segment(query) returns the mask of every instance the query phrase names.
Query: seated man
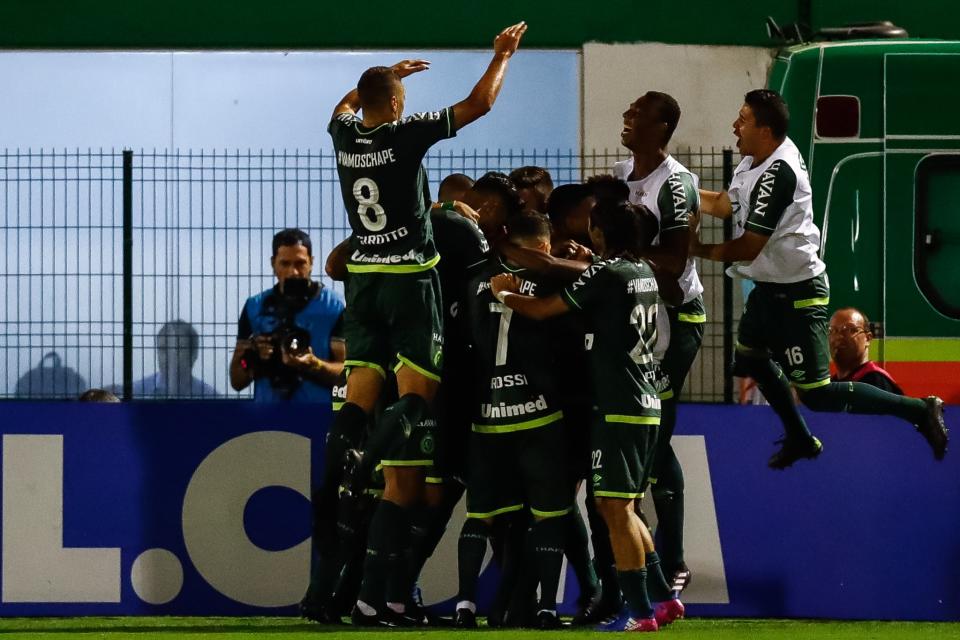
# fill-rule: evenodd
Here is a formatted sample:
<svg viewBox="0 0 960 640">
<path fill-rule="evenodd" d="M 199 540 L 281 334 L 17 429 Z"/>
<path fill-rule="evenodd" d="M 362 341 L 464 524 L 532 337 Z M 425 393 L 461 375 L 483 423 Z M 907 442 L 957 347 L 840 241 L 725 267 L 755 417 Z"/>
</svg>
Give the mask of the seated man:
<svg viewBox="0 0 960 640">
<path fill-rule="evenodd" d="M 830 353 L 837 372 L 832 376 L 832 380 L 839 382 L 861 382 L 898 395 L 903 395 L 903 391 L 888 372 L 869 359 L 869 345 L 874 336 L 870 330 L 868 318 L 857 309 L 850 307 L 837 310 L 830 319 L 828 334 Z"/>
<path fill-rule="evenodd" d="M 156 355 L 158 367 L 157 372 L 133 383 L 132 395 L 135 399 L 152 398 L 186 397 L 194 399 L 207 398 L 215 398 L 220 396 L 213 387 L 193 375 L 192 371 L 198 359 L 200 352 L 199 334 L 191 324 L 182 320 L 176 320 L 164 324 L 156 335 Z"/>
</svg>

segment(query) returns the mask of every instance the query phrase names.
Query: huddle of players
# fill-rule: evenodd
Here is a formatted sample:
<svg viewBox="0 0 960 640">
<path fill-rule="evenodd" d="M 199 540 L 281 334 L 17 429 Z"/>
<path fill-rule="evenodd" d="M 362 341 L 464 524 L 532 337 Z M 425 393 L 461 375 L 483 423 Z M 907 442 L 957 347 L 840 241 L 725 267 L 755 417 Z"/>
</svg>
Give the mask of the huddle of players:
<svg viewBox="0 0 960 640">
<path fill-rule="evenodd" d="M 655 277 L 640 257 L 658 234 L 658 222 L 649 210 L 628 204 L 628 185 L 612 176 L 601 176 L 584 185 L 566 185 L 549 196 L 551 178 L 544 170 L 528 166 L 511 174 L 488 173 L 475 182 L 458 173 L 444 180 L 431 215 L 444 311 L 444 359 L 435 420 L 428 418 L 415 426 L 412 440 L 437 439 L 439 446 L 422 451 L 431 461 L 425 481 L 443 489 L 442 508 L 413 524 L 414 539 L 424 539 L 394 561 L 391 577 L 406 576 L 406 586 L 392 590 L 388 580 L 383 612 L 375 621 L 352 616 L 359 623 L 405 626 L 427 621 L 411 598 L 415 577 L 441 538 L 453 507 L 466 489 L 468 516 L 459 539 L 460 592 L 453 625 L 475 627 L 475 589 L 490 538 L 504 574 L 490 623 L 557 628 L 556 601 L 564 553 L 577 573 L 581 596 L 575 623 L 589 624 L 617 616 L 623 608 L 622 583 L 637 577 L 619 577 L 606 521 L 617 531 L 638 527 L 612 508 L 596 512 L 594 499 L 607 496 L 619 502 L 641 496 L 657 438 L 661 399 L 667 395 L 654 353 L 659 302 Z M 339 541 L 351 550 L 343 555 L 338 601 L 318 610 L 305 598 L 305 614 L 329 622 L 336 621 L 357 592 L 357 572 L 363 549 L 357 535 L 382 489 L 375 475 L 366 482 L 353 482 L 340 493 Z M 646 572 L 655 573 L 648 587 L 662 603 L 660 620 L 666 624 L 683 613 L 677 596 L 688 578 L 669 588 L 650 540 L 632 573 L 641 577 L 640 592 L 648 592 Z M 562 317 L 539 321 L 509 307 L 507 291 L 495 291 L 490 279 L 506 272 L 514 279 L 501 286 L 549 300 L 564 294 Z M 588 479 L 588 502 L 597 566 L 592 563 L 583 518 L 573 499 L 582 480 Z M 531 202 L 548 210 L 554 219 L 525 207 L 523 188 Z M 341 407 L 345 383 L 334 388 L 335 408 Z M 604 250 L 593 258 L 591 227 Z M 590 442 L 595 429 L 602 429 L 607 442 Z M 577 256 L 579 260 L 550 257 L 553 246 L 558 254 Z M 639 435 L 640 441 L 628 448 L 623 445 Z M 539 602 L 530 601 L 539 584 Z M 615 462 L 628 451 L 622 466 Z"/>
<path fill-rule="evenodd" d="M 939 399 L 890 398 L 853 383 L 830 383 L 819 329 L 828 301 L 805 169 L 786 133 L 786 106 L 774 92 L 751 92 L 734 127 L 744 159 L 729 193 L 698 192 L 697 179 L 665 151 L 681 112 L 671 96 L 650 91 L 627 108 L 620 138 L 633 157 L 614 166 L 614 176 L 559 188 L 541 201 L 536 169 L 518 172 L 517 185 L 503 174 L 486 174 L 458 197 L 440 193 L 440 204 L 430 208 L 422 159 L 429 146 L 489 112 L 526 25 L 520 22 L 497 35 L 492 62 L 468 98 L 445 110 L 402 118 L 404 90 L 399 78 L 427 69 L 425 60 L 369 69 L 337 108 L 329 128 L 337 153 L 339 177 L 354 235 L 328 259 L 328 273 L 344 277 L 347 296 L 346 335 L 349 375 L 342 404 L 328 435 L 324 484 L 315 496 L 315 566 L 303 609 L 306 616 L 334 623 L 356 597 L 350 616 L 357 625 L 409 626 L 425 621 L 413 592 L 420 570 L 438 542 L 466 485 L 468 517 L 459 540 L 460 592 L 453 623 L 475 627 L 476 585 L 489 539 L 505 574 L 490 623 L 560 627 L 555 603 L 564 553 L 576 571 L 581 590 L 579 622 L 601 622 L 605 630 L 652 631 L 684 615 L 678 596 L 691 577 L 682 560 L 683 476 L 669 443 L 676 417 L 677 396 L 702 340 L 705 315 L 693 256 L 740 263 L 741 274 L 762 281 L 748 303 L 738 340 L 737 367 L 755 378 L 785 424 L 788 436 L 769 464 L 778 469 L 822 451 L 792 404 L 781 403 L 786 371 L 810 408 L 896 414 L 917 426 L 941 459 L 947 442 Z M 697 237 L 700 209 L 720 217 L 734 215 L 743 231 L 736 241 L 704 246 Z M 578 484 L 587 481 L 597 575 L 590 561 L 583 520 L 573 501 Z M 658 553 L 636 506 L 649 481 L 658 515 Z M 519 189 L 556 221 L 523 207 Z M 381 499 L 373 504 L 378 476 L 384 478 Z"/>
</svg>

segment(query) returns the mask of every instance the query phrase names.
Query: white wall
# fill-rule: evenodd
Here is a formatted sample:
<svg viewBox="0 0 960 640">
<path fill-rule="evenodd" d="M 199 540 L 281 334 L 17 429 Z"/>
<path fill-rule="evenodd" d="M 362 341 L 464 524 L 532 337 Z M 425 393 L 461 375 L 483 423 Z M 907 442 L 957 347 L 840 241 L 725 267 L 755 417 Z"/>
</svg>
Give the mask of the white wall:
<svg viewBox="0 0 960 640">
<path fill-rule="evenodd" d="M 584 45 L 583 60 L 583 86 L 584 106 L 583 137 L 585 149 L 619 149 L 623 112 L 631 102 L 648 90 L 663 91 L 675 97 L 679 103 L 683 114 L 673 140 L 673 147 L 720 147 L 733 145 L 732 125 L 747 90 L 764 87 L 773 52 L 765 48 L 673 45 L 657 43 L 629 44 L 592 44 Z"/>
</svg>

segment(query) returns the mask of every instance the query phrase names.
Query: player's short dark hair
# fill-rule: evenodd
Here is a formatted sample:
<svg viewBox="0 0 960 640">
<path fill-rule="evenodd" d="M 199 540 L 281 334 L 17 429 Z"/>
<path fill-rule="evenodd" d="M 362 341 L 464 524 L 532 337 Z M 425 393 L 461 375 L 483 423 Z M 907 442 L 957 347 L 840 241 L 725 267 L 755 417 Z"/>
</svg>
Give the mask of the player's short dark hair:
<svg viewBox="0 0 960 640">
<path fill-rule="evenodd" d="M 546 215 L 536 212 L 527 211 L 514 216 L 508 220 L 506 227 L 508 240 L 512 241 L 517 240 L 537 240 L 546 239 L 548 242 L 552 233 L 552 228 L 550 220 Z"/>
<path fill-rule="evenodd" d="M 666 135 L 664 143 L 669 142 L 677 127 L 681 114 L 681 110 L 677 101 L 669 94 L 657 91 L 647 91 L 646 96 L 654 101 L 657 107 L 659 119 L 667 125 Z"/>
<path fill-rule="evenodd" d="M 528 188 L 536 188 L 542 191 L 549 191 L 553 189 L 553 183 L 552 178 L 548 170 L 542 167 L 536 166 L 522 166 L 510 172 L 509 177 L 519 189 Z"/>
<path fill-rule="evenodd" d="M 79 396 L 78 400 L 81 402 L 94 402 L 115 403 L 119 403 L 120 399 L 113 393 L 107 390 L 98 388 L 89 389 Z"/>
<path fill-rule="evenodd" d="M 776 140 L 781 140 L 786 136 L 790 119 L 788 107 L 780 94 L 775 91 L 767 89 L 757 89 L 748 92 L 744 97 L 744 101 L 752 110 L 757 126 L 769 127 L 772 135 Z"/>
<path fill-rule="evenodd" d="M 546 208 L 550 221 L 555 227 L 559 227 L 569 214 L 586 199 L 594 195 L 591 188 L 588 184 L 575 183 L 559 186 L 552 191 L 547 201 Z"/>
<path fill-rule="evenodd" d="M 288 228 L 282 230 L 274 235 L 272 242 L 272 256 L 275 258 L 280 247 L 285 246 L 295 246 L 300 245 L 304 246 L 307 250 L 308 255 L 312 257 L 312 243 L 308 234 L 300 229 L 296 228 Z"/>
<path fill-rule="evenodd" d="M 449 190 L 457 190 L 464 191 L 470 189 L 474 184 L 473 179 L 466 175 L 461 173 L 452 173 L 444 178 L 441 182 L 438 189 L 438 200 L 442 202 L 452 199 L 446 196 Z"/>
<path fill-rule="evenodd" d="M 586 184 L 591 190 L 593 196 L 597 202 L 604 202 L 615 203 L 624 202 L 629 199 L 630 190 L 628 185 L 622 180 L 611 174 L 603 174 L 593 176 L 588 179 Z"/>
<path fill-rule="evenodd" d="M 504 205 L 508 219 L 522 211 L 524 203 L 515 185 L 506 174 L 491 171 L 480 177 L 474 184 L 472 188 L 476 192 L 496 195 L 500 198 Z"/>
<path fill-rule="evenodd" d="M 639 259 L 640 253 L 648 247 L 659 232 L 659 223 L 656 217 L 647 207 L 623 201 L 615 202 L 611 200 L 597 202 L 591 212 L 591 225 L 600 230 L 603 235 L 607 251 L 612 255 L 626 255 L 634 259 Z"/>
<path fill-rule="evenodd" d="M 379 108 L 388 104 L 392 97 L 398 94 L 398 87 L 402 86 L 401 79 L 392 68 L 383 66 L 375 66 L 364 71 L 359 80 L 357 86 L 358 97 L 362 108 Z"/>
</svg>

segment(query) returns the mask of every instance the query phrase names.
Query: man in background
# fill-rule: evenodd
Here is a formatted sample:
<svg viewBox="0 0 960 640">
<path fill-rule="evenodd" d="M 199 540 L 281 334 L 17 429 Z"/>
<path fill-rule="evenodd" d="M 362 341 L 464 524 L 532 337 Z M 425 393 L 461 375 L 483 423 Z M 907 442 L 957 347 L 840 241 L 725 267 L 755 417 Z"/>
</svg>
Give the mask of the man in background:
<svg viewBox="0 0 960 640">
<path fill-rule="evenodd" d="M 195 328 L 188 322 L 181 320 L 175 320 L 164 324 L 156 335 L 155 347 L 158 371 L 152 375 L 134 382 L 132 392 L 134 398 L 140 399 L 177 397 L 195 399 L 220 397 L 214 388 L 192 375 L 192 370 L 199 356 L 199 336 Z"/>
<path fill-rule="evenodd" d="M 869 353 L 870 343 L 874 336 L 870 330 L 868 318 L 856 308 L 849 307 L 837 310 L 830 319 L 828 334 L 830 353 L 837 372 L 831 378 L 837 382 L 861 382 L 898 395 L 903 395 L 903 391 L 888 372 L 870 360 Z"/>
</svg>

